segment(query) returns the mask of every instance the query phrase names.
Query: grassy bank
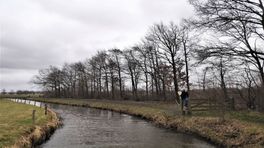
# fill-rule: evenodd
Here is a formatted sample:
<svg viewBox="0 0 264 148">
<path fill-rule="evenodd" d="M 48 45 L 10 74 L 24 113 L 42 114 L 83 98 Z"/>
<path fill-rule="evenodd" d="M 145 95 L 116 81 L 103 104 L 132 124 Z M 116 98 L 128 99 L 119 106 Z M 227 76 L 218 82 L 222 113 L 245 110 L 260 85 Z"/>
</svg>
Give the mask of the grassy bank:
<svg viewBox="0 0 264 148">
<path fill-rule="evenodd" d="M 8 100 L 0 99 L 0 147 L 29 147 L 40 143 L 46 140 L 50 135 L 57 127 L 59 125 L 59 121 L 55 113 L 50 110 L 46 116 L 44 113 L 44 109 L 30 105 L 21 104 L 13 102 Z M 32 110 L 36 110 L 35 124 L 33 124 L 32 119 Z"/>
<path fill-rule="evenodd" d="M 216 114 L 209 112 L 203 112 L 195 113 L 191 116 L 184 116 L 180 115 L 178 110 L 174 103 L 156 102 L 145 102 L 123 101 L 95 100 L 71 99 L 44 99 L 38 98 L 34 100 L 61 104 L 65 104 L 77 106 L 84 106 L 111 110 L 115 111 L 129 114 L 139 116 L 146 119 L 151 121 L 158 125 L 168 128 L 172 128 L 182 132 L 191 133 L 197 135 L 206 139 L 220 146 L 231 147 L 264 147 L 264 115 L 260 113 L 254 112 L 230 112 L 226 114 L 225 121 L 221 120 Z"/>
</svg>

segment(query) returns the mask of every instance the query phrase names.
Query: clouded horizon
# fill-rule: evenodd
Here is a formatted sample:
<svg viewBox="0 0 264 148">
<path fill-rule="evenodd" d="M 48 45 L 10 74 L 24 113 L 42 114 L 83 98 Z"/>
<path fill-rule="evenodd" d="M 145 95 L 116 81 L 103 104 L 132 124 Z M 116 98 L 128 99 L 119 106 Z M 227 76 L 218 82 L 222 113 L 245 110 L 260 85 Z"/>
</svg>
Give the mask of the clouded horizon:
<svg viewBox="0 0 264 148">
<path fill-rule="evenodd" d="M 51 65 L 60 66 L 66 63 L 81 61 L 92 56 L 99 50 L 107 49 L 115 47 L 122 49 L 131 46 L 139 41 L 146 33 L 149 27 L 155 23 L 163 22 L 167 23 L 172 21 L 178 23 L 184 18 L 187 18 L 193 15 L 192 7 L 188 4 L 188 0 L 162 0 L 102 0 L 15 0 L 7 0 L 9 1 L 0 0 L 0 89 L 13 90 L 38 90 L 29 83 L 33 76 L 37 74 L 39 69 L 45 68 Z"/>
</svg>

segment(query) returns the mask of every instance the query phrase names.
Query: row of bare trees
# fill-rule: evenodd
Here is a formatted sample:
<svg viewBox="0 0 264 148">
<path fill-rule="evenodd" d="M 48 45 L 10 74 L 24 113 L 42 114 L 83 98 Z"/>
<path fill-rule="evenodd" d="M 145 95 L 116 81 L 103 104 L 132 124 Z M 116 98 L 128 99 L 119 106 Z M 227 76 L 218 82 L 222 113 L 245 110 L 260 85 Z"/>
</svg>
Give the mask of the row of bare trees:
<svg viewBox="0 0 264 148">
<path fill-rule="evenodd" d="M 230 102 L 230 99 L 235 97 L 237 102 L 246 104 L 249 109 L 263 109 L 264 107 L 264 45 L 264 10 L 262 0 L 190 0 L 190 4 L 194 6 L 196 14 L 193 18 L 184 20 L 180 25 L 173 23 L 166 24 L 160 23 L 152 26 L 141 42 L 129 48 L 123 50 L 117 49 L 112 49 L 101 51 L 86 61 L 69 64 L 65 64 L 62 68 L 51 66 L 46 69 L 40 70 L 39 74 L 34 78 L 33 82 L 43 87 L 50 95 L 58 97 L 72 97 L 95 98 L 147 100 L 173 100 L 180 101 L 178 92 L 183 89 L 199 91 L 206 95 L 209 91 L 214 94 L 219 93 L 219 99 L 225 102 Z"/>
<path fill-rule="evenodd" d="M 70 64 L 66 64 L 61 68 L 59 68 L 52 66 L 46 69 L 40 70 L 38 75 L 33 79 L 34 83 L 42 86 L 52 95 L 58 97 L 76 97 L 99 98 L 110 98 L 114 99 L 121 98 L 125 99 L 132 98 L 137 100 L 142 99 L 149 99 L 151 98 L 158 99 L 162 98 L 163 100 L 172 99 L 180 100 L 178 93 L 179 87 L 182 87 L 186 83 L 189 89 L 188 63 L 189 59 L 188 54 L 190 49 L 189 30 L 184 27 L 180 27 L 172 23 L 168 25 L 161 23 L 152 26 L 145 38 L 138 44 L 130 48 L 122 50 L 118 49 L 110 49 L 106 51 L 99 51 L 96 55 L 85 61 Z"/>
</svg>

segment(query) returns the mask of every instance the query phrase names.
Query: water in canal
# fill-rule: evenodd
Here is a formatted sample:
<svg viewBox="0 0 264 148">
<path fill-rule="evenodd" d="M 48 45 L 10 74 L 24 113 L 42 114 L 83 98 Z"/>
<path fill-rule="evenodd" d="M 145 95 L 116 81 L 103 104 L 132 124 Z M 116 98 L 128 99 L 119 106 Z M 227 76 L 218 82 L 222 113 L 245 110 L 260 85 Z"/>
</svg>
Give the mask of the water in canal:
<svg viewBox="0 0 264 148">
<path fill-rule="evenodd" d="M 39 148 L 117 148 L 186 148 L 207 148 L 216 147 L 208 143 L 193 136 L 185 134 L 175 132 L 170 130 L 157 127 L 153 124 L 139 118 L 124 114 L 122 114 L 110 111 L 94 109 L 90 108 L 67 106 L 63 105 L 50 104 L 47 106 L 59 114 L 63 119 L 63 124 L 62 128 L 57 129 L 55 132 L 47 142 L 39 146 Z M 24 103 L 30 104 L 41 105 L 39 102 L 35 103 L 29 101 Z"/>
</svg>

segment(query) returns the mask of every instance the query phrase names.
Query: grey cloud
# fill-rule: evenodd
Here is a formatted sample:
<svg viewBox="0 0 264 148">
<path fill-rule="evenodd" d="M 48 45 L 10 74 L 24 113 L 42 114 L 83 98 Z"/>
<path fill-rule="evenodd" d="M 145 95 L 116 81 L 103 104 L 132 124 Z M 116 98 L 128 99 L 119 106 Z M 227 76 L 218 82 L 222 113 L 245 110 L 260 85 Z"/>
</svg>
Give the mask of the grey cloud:
<svg viewBox="0 0 264 148">
<path fill-rule="evenodd" d="M 140 41 L 151 24 L 162 21 L 166 22 L 171 21 L 178 21 L 183 17 L 187 17 L 191 15 L 192 11 L 186 0 L 117 0 L 31 0 L 0 0 L 0 68 L 1 72 L 0 83 L 0 89 L 4 87 L 9 88 L 17 89 L 23 86 L 27 89 L 31 89 L 30 85 L 27 83 L 30 79 L 36 73 L 38 69 L 47 67 L 49 65 L 55 65 L 59 66 L 66 62 L 73 62 L 83 60 L 95 54 L 97 50 L 115 47 L 123 48 L 128 47 Z"/>
<path fill-rule="evenodd" d="M 28 70 L 14 69 L 10 69 L 0 68 L 0 89 L 5 89 L 9 91 L 12 90 L 26 90 L 28 89 L 33 90 L 37 90 L 37 87 L 32 85 L 30 82 L 30 81 L 35 74 L 37 74 L 37 70 Z"/>
</svg>

